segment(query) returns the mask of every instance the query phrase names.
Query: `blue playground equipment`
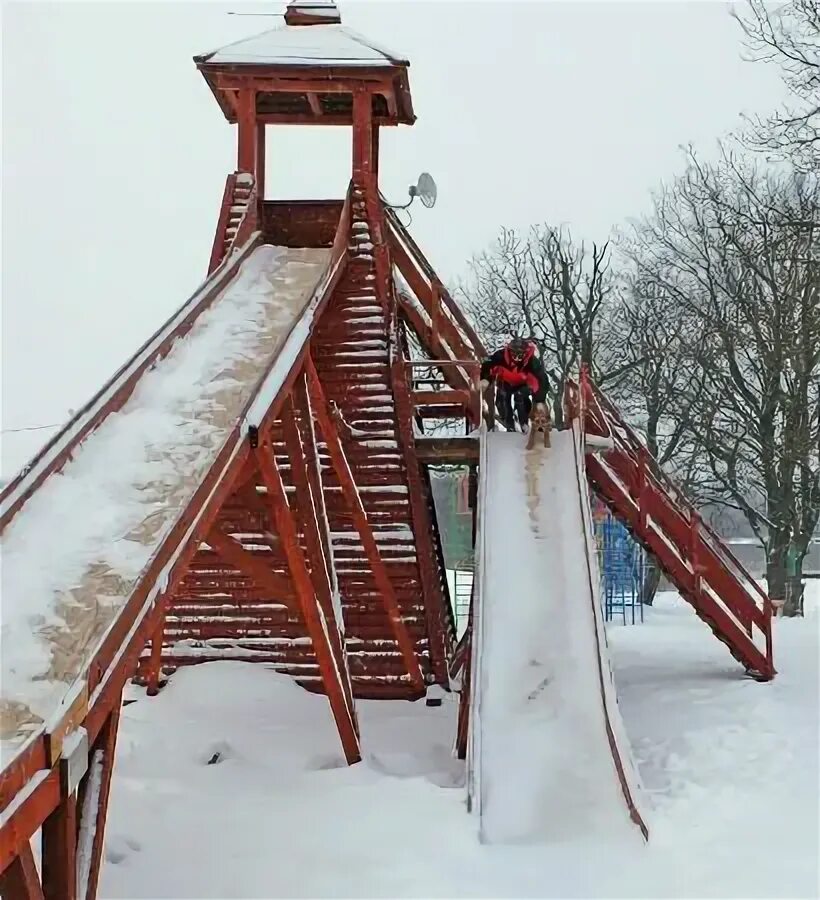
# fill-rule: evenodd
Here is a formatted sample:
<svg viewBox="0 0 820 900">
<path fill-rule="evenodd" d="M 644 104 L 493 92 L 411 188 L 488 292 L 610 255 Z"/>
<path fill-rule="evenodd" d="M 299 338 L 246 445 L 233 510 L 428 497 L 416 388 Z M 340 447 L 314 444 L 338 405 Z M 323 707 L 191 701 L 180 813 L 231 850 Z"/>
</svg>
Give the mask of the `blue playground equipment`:
<svg viewBox="0 0 820 900">
<path fill-rule="evenodd" d="M 606 621 L 611 621 L 618 615 L 624 624 L 634 624 L 638 621 L 643 622 L 643 605 L 640 599 L 647 568 L 646 556 L 642 548 L 634 541 L 626 528 L 606 510 L 598 509 L 595 518 L 595 535 L 598 548 L 602 601 Z"/>
</svg>

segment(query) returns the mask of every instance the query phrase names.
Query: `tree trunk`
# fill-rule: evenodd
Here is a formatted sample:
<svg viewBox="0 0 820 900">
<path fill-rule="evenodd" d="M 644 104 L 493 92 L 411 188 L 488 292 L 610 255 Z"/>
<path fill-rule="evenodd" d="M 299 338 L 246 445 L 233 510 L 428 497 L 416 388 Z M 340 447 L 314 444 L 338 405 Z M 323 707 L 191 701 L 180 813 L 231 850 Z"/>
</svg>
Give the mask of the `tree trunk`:
<svg viewBox="0 0 820 900">
<path fill-rule="evenodd" d="M 785 586 L 785 601 L 782 613 L 784 617 L 792 617 L 803 616 L 804 612 L 803 604 L 804 590 L 803 574 L 799 573 L 796 575 L 787 576 Z"/>
<path fill-rule="evenodd" d="M 775 612 L 784 607 L 786 599 L 786 590 L 787 574 L 786 569 L 785 548 L 776 540 L 769 548 L 766 565 L 766 571 L 767 587 Z"/>
</svg>

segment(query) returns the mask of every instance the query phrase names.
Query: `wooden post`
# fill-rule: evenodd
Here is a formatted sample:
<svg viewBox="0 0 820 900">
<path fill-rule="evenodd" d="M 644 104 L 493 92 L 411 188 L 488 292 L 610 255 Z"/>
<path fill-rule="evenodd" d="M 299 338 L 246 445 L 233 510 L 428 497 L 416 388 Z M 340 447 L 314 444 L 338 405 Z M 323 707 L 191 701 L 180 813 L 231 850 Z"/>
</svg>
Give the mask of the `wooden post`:
<svg viewBox="0 0 820 900">
<path fill-rule="evenodd" d="M 306 470 L 307 466 L 296 419 L 296 409 L 291 395 L 285 402 L 281 420 L 287 453 L 291 463 L 291 470 L 299 511 L 299 520 L 302 524 L 313 583 L 320 602 L 326 614 L 333 614 L 332 597 L 329 566 L 319 533 L 318 514 Z"/>
<path fill-rule="evenodd" d="M 298 533 L 291 509 L 288 504 L 285 488 L 269 440 L 254 451 L 262 480 L 266 487 L 277 530 L 284 549 L 300 605 L 338 730 L 347 762 L 353 764 L 361 760 L 358 726 L 352 700 L 348 701 L 344 686 L 344 674 L 340 671 L 330 643 L 327 624 L 312 584 L 309 571 L 298 538 Z"/>
<path fill-rule="evenodd" d="M 159 599 L 158 625 L 151 637 L 151 649 L 148 664 L 148 669 L 146 683 L 147 696 L 155 696 L 159 691 L 159 685 L 161 670 L 161 663 L 167 606 L 167 598 L 164 593 Z"/>
<path fill-rule="evenodd" d="M 333 564 L 332 558 L 326 560 L 320 534 L 320 525 L 317 508 L 307 474 L 307 468 L 296 418 L 296 409 L 291 395 L 286 402 L 283 413 L 282 422 L 284 434 L 299 511 L 299 520 L 302 524 L 314 590 L 327 622 L 332 626 L 326 630 L 332 653 L 336 661 L 348 709 L 354 709 L 353 691 L 341 622 L 337 619 L 330 572 Z"/>
<path fill-rule="evenodd" d="M 101 867 L 111 783 L 115 759 L 118 730 L 122 700 L 121 696 L 111 711 L 97 739 L 96 747 L 91 754 L 91 763 L 92 771 L 95 764 L 96 753 L 101 753 L 102 757 L 101 761 L 100 786 L 97 804 L 91 807 L 90 814 L 95 817 L 94 834 L 92 845 L 89 873 L 84 896 L 80 896 L 77 900 L 96 900 Z M 86 778 L 86 791 L 89 787 L 93 771 Z M 91 823 L 82 822 L 85 828 Z"/>
<path fill-rule="evenodd" d="M 440 285 L 438 281 L 434 279 L 431 284 L 431 345 L 434 355 L 441 356 L 440 336 L 439 332 L 441 311 L 440 305 L 441 301 Z"/>
<path fill-rule="evenodd" d="M 374 174 L 373 159 L 374 142 L 372 116 L 372 96 L 364 87 L 356 90 L 353 96 L 353 139 L 352 160 L 353 182 L 364 186 L 367 191 L 372 188 L 372 178 Z"/>
<path fill-rule="evenodd" d="M 319 459 L 313 417 L 313 412 L 307 385 L 307 377 L 304 372 L 297 381 L 294 389 L 297 407 L 300 411 L 300 420 L 303 432 L 303 445 L 307 475 L 316 508 L 324 555 L 328 565 L 333 591 L 337 587 L 328 522 L 327 512 L 322 484 Z"/>
<path fill-rule="evenodd" d="M 413 686 L 421 693 L 427 692 L 414 644 L 400 613 L 398 601 L 363 506 L 337 431 L 335 427 L 312 358 L 308 356 L 305 364 L 310 391 L 314 396 L 316 413 L 331 461 L 372 570 L 375 582 L 381 594 L 386 612 Z"/>
<path fill-rule="evenodd" d="M 257 142 L 255 96 L 255 91 L 250 88 L 244 88 L 237 92 L 238 124 L 237 170 L 256 176 L 256 156 Z"/>
<path fill-rule="evenodd" d="M 371 159 L 372 169 L 375 181 L 378 183 L 379 169 L 379 144 L 380 128 L 378 124 L 373 123 L 372 127 L 371 142 Z"/>
<path fill-rule="evenodd" d="M 0 875 L 0 896 L 5 900 L 44 900 L 43 892 L 30 844 L 26 842 L 21 846 L 19 854 Z"/>
<path fill-rule="evenodd" d="M 257 188 L 257 198 L 259 206 L 259 212 L 261 217 L 261 205 L 265 198 L 265 192 L 266 150 L 266 127 L 264 123 L 257 122 L 256 129 L 256 148 L 255 171 L 255 181 Z"/>
<path fill-rule="evenodd" d="M 44 822 L 42 828 L 42 857 L 43 891 L 45 900 L 76 900 L 77 875 L 76 870 L 77 826 L 77 796 L 75 791 L 62 798 L 60 803 Z"/>
</svg>

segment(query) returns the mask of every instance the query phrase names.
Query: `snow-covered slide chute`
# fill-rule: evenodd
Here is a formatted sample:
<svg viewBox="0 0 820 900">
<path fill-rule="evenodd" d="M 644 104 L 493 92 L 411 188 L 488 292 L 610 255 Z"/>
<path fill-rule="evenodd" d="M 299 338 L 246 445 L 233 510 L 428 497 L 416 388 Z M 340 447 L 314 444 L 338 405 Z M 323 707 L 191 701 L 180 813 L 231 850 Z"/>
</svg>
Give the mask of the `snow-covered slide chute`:
<svg viewBox="0 0 820 900">
<path fill-rule="evenodd" d="M 647 838 L 642 790 L 618 709 L 598 594 L 599 584 L 580 422 L 576 419 L 570 429 L 554 434 L 552 448 L 526 452 L 522 435 L 485 432 L 482 437 L 477 564 L 471 666 L 473 672 L 468 749 L 468 788 L 470 809 L 478 815 L 482 842 L 565 841 L 594 830 L 633 839 L 638 830 Z"/>
</svg>

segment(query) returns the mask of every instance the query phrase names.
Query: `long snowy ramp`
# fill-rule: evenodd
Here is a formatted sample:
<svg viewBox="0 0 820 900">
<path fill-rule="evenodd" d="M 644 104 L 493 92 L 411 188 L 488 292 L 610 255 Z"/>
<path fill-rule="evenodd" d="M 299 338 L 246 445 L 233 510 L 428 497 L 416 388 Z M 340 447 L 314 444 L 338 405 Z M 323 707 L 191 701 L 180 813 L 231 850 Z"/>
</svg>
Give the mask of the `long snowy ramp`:
<svg viewBox="0 0 820 900">
<path fill-rule="evenodd" d="M 526 451 L 522 435 L 489 433 L 482 443 L 478 574 L 473 647 L 474 691 L 472 701 L 469 763 L 471 808 L 479 814 L 481 840 L 491 843 L 557 842 L 599 831 L 612 838 L 622 833 L 628 841 L 638 834 L 633 822 L 647 835 L 640 809 L 641 790 L 617 707 L 598 596 L 598 578 L 580 432 L 577 428 L 552 434 L 552 448 Z"/>
<path fill-rule="evenodd" d="M 309 334 L 313 314 L 328 275 L 329 250 L 249 245 L 250 251 L 237 274 L 215 297 L 209 308 L 190 312 L 184 306 L 176 318 L 195 317 L 185 336 L 157 334 L 141 355 L 157 356 L 159 343 L 173 339 L 168 353 L 142 374 L 124 406 L 107 416 L 72 453 L 70 460 L 39 487 L 5 530 L 2 541 L 2 621 L 0 629 L 0 770 L 7 767 L 28 741 L 41 733 L 87 680 L 90 662 L 126 611 L 129 599 L 146 579 L 162 548 L 181 547 L 183 518 L 212 469 L 238 453 L 237 434 L 245 419 L 256 424 L 272 401 Z M 116 392 L 129 370 L 125 366 L 110 388 Z"/>
</svg>

